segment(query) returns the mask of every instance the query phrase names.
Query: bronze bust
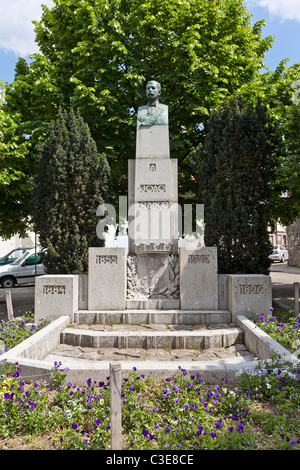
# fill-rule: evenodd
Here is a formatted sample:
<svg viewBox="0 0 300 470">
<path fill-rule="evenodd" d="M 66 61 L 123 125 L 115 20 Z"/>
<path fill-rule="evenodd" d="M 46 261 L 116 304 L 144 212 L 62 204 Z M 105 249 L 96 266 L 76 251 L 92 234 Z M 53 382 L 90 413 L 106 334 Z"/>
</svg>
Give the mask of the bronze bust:
<svg viewBox="0 0 300 470">
<path fill-rule="evenodd" d="M 150 126 L 155 125 L 168 125 L 168 106 L 163 104 L 159 103 L 159 98 L 161 94 L 161 86 L 158 82 L 154 81 L 149 81 L 146 86 L 147 104 L 138 108 L 138 114 L 137 121 L 138 125 Z"/>
</svg>

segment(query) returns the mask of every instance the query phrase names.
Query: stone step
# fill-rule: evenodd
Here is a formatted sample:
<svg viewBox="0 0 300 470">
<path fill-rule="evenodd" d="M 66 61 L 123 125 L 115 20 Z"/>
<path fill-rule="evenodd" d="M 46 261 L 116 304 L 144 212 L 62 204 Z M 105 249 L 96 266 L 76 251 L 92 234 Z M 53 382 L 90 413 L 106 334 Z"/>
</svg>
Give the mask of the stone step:
<svg viewBox="0 0 300 470">
<path fill-rule="evenodd" d="M 61 333 L 60 342 L 67 345 L 94 348 L 111 348 L 130 349 L 132 348 L 150 350 L 148 349 L 177 349 L 186 350 L 195 349 L 226 348 L 236 344 L 243 344 L 244 338 L 243 332 L 240 328 L 232 327 L 233 328 L 199 329 L 196 328 L 192 330 L 180 329 L 176 330 L 156 329 L 145 331 L 145 329 L 139 328 L 124 331 L 112 330 L 101 331 L 79 328 L 66 328 Z"/>
<path fill-rule="evenodd" d="M 227 310 L 150 310 L 131 309 L 133 310 L 103 310 L 99 311 L 79 310 L 74 313 L 74 324 L 100 324 L 105 325 L 114 323 L 131 324 L 147 323 L 152 324 L 165 324 L 169 325 L 173 324 L 178 325 L 202 325 L 225 324 L 230 325 L 231 321 L 231 312 Z"/>
<path fill-rule="evenodd" d="M 180 310 L 180 299 L 126 299 L 125 306 L 126 304 L 126 310 L 137 310 L 135 309 L 142 310 Z"/>
<path fill-rule="evenodd" d="M 249 353 L 244 345 L 238 344 L 225 348 L 216 347 L 203 350 L 191 349 L 162 349 L 116 348 L 92 348 L 59 344 L 47 359 L 53 364 L 55 361 L 65 363 L 66 360 L 71 368 L 72 364 L 78 365 L 82 361 L 86 364 L 93 362 L 100 362 L 104 363 L 117 362 L 132 362 L 136 366 L 136 362 L 140 361 L 151 364 L 153 371 L 159 363 L 161 368 L 163 363 L 165 365 L 166 373 L 171 364 L 177 363 L 183 367 L 192 362 L 199 366 L 205 364 L 215 364 L 214 370 L 216 370 L 221 363 L 224 367 L 224 363 L 240 364 L 242 368 L 244 364 L 254 360 L 253 356 Z"/>
</svg>

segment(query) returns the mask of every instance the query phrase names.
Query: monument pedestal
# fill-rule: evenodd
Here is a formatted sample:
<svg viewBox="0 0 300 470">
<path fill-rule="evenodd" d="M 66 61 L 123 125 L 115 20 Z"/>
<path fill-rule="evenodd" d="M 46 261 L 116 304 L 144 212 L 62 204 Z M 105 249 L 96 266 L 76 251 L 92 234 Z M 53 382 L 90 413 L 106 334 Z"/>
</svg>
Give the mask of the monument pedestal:
<svg viewBox="0 0 300 470">
<path fill-rule="evenodd" d="M 169 129 L 168 125 L 153 125 L 149 126 L 138 126 L 136 136 L 136 159 L 145 158 L 162 158 L 169 157 L 170 153 L 169 144 Z"/>
</svg>

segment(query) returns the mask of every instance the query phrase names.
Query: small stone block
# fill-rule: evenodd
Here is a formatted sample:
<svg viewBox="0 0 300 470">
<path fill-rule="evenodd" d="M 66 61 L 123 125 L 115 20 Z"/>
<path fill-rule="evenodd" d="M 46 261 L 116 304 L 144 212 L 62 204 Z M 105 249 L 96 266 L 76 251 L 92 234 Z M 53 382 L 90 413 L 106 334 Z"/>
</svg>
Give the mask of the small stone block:
<svg viewBox="0 0 300 470">
<path fill-rule="evenodd" d="M 203 247 L 198 249 L 192 249 L 180 248 L 180 288 L 181 310 L 218 310 L 218 285 L 217 262 L 217 248 L 213 247 Z"/>
<path fill-rule="evenodd" d="M 272 289 L 270 276 L 264 275 L 251 275 L 238 274 L 234 275 L 228 275 L 229 310 L 232 312 L 232 321 L 235 321 L 236 316 L 241 315 L 248 317 L 256 317 L 262 314 L 269 314 L 272 306 Z"/>
<path fill-rule="evenodd" d="M 125 310 L 126 289 L 127 249 L 123 247 L 111 248 L 103 248 L 93 247 L 89 249 L 89 263 L 88 296 L 88 310 Z"/>
<path fill-rule="evenodd" d="M 48 318 L 52 320 L 59 318 L 60 316 L 69 315 L 73 321 L 74 312 L 78 310 L 78 275 L 44 275 L 36 278 L 35 287 L 35 321 L 37 321 L 41 318 Z"/>
</svg>

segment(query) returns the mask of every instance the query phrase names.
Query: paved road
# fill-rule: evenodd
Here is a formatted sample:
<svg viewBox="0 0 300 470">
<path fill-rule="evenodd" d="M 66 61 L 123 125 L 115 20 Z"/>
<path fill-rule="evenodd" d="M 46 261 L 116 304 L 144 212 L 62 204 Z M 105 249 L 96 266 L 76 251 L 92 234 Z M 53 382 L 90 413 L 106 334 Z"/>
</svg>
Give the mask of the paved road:
<svg viewBox="0 0 300 470">
<path fill-rule="evenodd" d="M 29 285 L 27 286 L 17 286 L 9 290 L 11 291 L 14 316 L 19 316 L 24 315 L 27 310 L 33 310 L 34 306 L 34 285 Z M 6 300 L 5 295 L 6 289 L 0 288 L 0 320 L 8 319 L 7 318 Z"/>
<path fill-rule="evenodd" d="M 300 282 L 300 268 L 287 267 L 287 263 L 278 263 L 276 262 L 272 264 L 270 274 L 272 282 L 272 291 L 273 301 L 280 305 L 282 307 L 294 311 L 294 282 Z M 34 309 L 34 285 L 28 286 L 17 286 L 11 290 L 14 316 L 18 316 L 23 315 L 26 311 Z M 5 289 L 0 289 L 0 320 L 7 319 L 7 314 L 5 296 Z"/>
<path fill-rule="evenodd" d="M 279 305 L 284 308 L 289 310 L 294 311 L 294 282 L 300 282 L 300 268 L 296 268 L 287 266 L 287 263 L 282 263 L 274 262 L 271 266 L 271 270 L 270 274 L 272 282 L 272 292 L 273 302 Z"/>
</svg>

